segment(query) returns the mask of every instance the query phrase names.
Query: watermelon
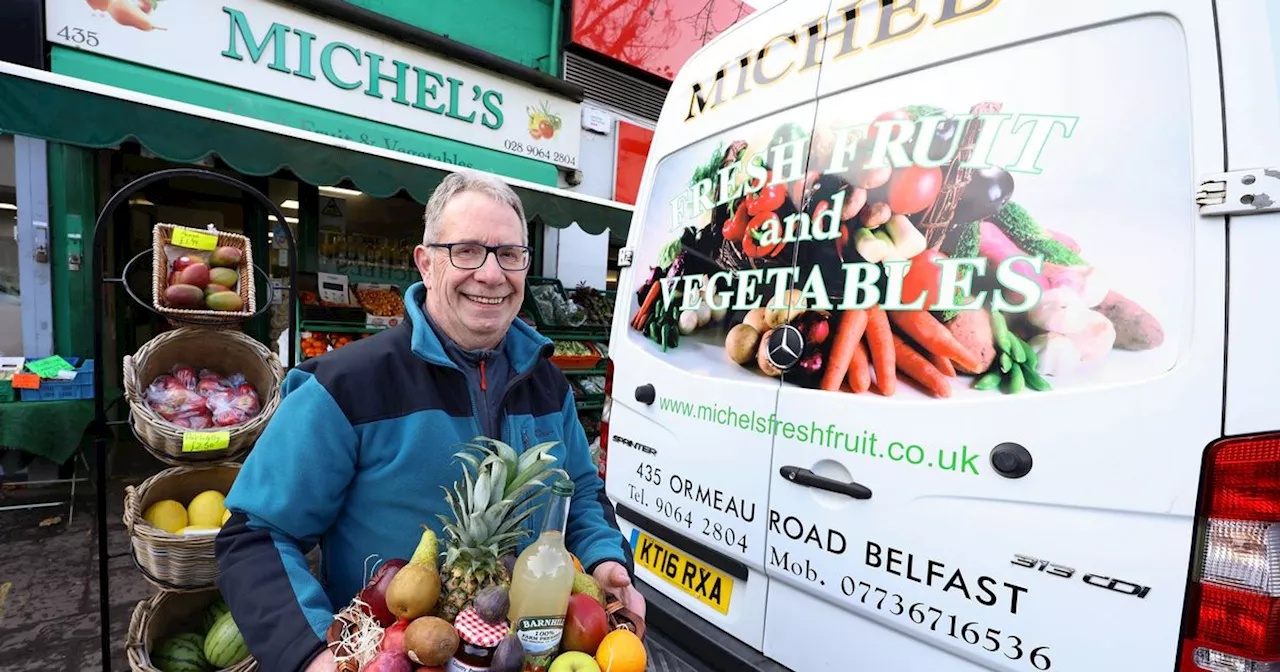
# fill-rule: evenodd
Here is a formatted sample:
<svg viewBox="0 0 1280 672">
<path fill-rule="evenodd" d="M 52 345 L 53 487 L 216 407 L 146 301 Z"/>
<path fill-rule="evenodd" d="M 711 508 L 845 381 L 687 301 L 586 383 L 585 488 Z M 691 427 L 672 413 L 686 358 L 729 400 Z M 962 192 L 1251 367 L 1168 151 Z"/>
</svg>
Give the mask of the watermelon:
<svg viewBox="0 0 1280 672">
<path fill-rule="evenodd" d="M 227 612 L 217 618 L 205 638 L 203 652 L 206 659 L 215 669 L 222 669 L 230 667 L 240 662 L 249 656 L 249 652 L 241 634 L 232 617 L 231 613 Z"/>
<path fill-rule="evenodd" d="M 205 638 L 197 633 L 183 633 L 163 640 L 151 653 L 149 657 L 153 666 L 162 672 L 208 672 L 212 669 L 203 652 Z"/>
<path fill-rule="evenodd" d="M 202 622 L 202 630 L 205 634 L 210 630 L 216 620 L 224 614 L 229 612 L 229 607 L 222 598 L 216 600 L 207 607 L 203 615 Z"/>
</svg>

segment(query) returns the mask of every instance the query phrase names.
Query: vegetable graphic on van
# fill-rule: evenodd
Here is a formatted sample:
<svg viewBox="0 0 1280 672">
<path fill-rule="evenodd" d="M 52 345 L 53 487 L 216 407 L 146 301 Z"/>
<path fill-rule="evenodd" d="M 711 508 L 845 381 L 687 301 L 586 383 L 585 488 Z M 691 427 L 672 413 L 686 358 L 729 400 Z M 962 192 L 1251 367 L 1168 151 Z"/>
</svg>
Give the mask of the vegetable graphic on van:
<svg viewBox="0 0 1280 672">
<path fill-rule="evenodd" d="M 981 103 L 959 115 L 925 104 L 887 110 L 859 127 L 820 118 L 812 138 L 794 123 L 777 123 L 768 138 L 725 137 L 694 171 L 684 193 L 672 201 L 670 212 L 680 236 L 662 246 L 636 294 L 638 305 L 630 326 L 667 353 L 698 332 L 720 334 L 723 362 L 814 390 L 894 396 L 905 385 L 936 399 L 953 397 L 956 386 L 1007 394 L 1052 391 L 1052 380 L 1095 371 L 1117 350 L 1135 352 L 1160 348 L 1165 338 L 1160 320 L 1105 281 L 1070 234 L 1041 226 L 1030 203 L 1016 200 L 1013 171 L 1036 174 L 1039 148 L 1025 149 L 1013 166 L 990 165 L 985 161 L 1005 116 L 1000 103 Z M 788 325 L 805 337 L 799 363 L 785 373 L 768 359 L 769 338 Z"/>
</svg>

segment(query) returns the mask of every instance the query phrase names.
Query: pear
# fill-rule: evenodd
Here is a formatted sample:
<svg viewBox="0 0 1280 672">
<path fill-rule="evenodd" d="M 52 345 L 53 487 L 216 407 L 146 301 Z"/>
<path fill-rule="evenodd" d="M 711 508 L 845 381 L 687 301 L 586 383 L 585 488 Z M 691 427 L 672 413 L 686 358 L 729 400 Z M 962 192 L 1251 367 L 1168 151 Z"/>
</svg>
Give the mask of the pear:
<svg viewBox="0 0 1280 672">
<path fill-rule="evenodd" d="M 386 598 L 387 607 L 398 619 L 411 620 L 432 613 L 439 598 L 441 586 L 438 564 L 438 542 L 435 534 L 428 526 L 423 526 L 424 531 L 417 547 L 408 564 L 396 573 L 387 589 Z"/>
<path fill-rule="evenodd" d="M 575 574 L 571 594 L 586 594 L 592 597 L 598 601 L 602 607 L 606 605 L 606 599 L 604 591 L 596 580 L 592 576 L 579 572 Z"/>
</svg>

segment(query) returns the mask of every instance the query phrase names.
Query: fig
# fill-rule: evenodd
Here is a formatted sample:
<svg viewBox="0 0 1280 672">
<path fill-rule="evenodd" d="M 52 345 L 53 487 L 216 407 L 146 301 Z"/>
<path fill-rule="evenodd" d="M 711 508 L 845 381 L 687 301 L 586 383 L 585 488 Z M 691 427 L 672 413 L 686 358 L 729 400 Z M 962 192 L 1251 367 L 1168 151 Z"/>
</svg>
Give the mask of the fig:
<svg viewBox="0 0 1280 672">
<path fill-rule="evenodd" d="M 477 614 L 485 621 L 496 626 L 505 622 L 510 605 L 507 590 L 499 585 L 492 585 L 484 588 L 477 595 L 474 602 L 474 608 Z"/>
<path fill-rule="evenodd" d="M 214 250 L 208 259 L 211 266 L 232 269 L 238 268 L 243 259 L 243 252 L 238 248 L 227 246 L 223 246 Z"/>
<path fill-rule="evenodd" d="M 494 652 L 490 666 L 490 672 L 517 672 L 522 669 L 524 661 L 524 651 L 521 643 L 513 631 L 501 640 Z"/>
<path fill-rule="evenodd" d="M 223 291 L 209 295 L 206 300 L 206 303 L 210 309 L 218 311 L 238 311 L 243 309 L 243 301 L 238 293 L 230 291 Z"/>
<path fill-rule="evenodd" d="M 175 308 L 198 308 L 201 304 L 204 297 L 204 294 L 201 288 L 187 284 L 175 284 L 169 286 L 165 291 L 164 295 L 165 303 L 169 306 Z"/>
</svg>

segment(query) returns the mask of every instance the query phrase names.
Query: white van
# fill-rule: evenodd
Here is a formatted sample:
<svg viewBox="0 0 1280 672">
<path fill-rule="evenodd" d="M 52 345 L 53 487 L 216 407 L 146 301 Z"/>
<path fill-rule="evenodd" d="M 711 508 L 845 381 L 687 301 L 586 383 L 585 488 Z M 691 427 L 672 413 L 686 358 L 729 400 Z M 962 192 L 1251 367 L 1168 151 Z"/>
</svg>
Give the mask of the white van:
<svg viewBox="0 0 1280 672">
<path fill-rule="evenodd" d="M 1280 327 L 1274 301 L 1280 221 L 1280 0 L 789 0 L 746 19 L 698 52 L 677 75 L 660 118 L 628 240 L 609 350 L 613 368 L 603 471 L 649 603 L 649 625 L 720 669 L 1105 671 L 1276 670 L 1280 657 Z"/>
</svg>

